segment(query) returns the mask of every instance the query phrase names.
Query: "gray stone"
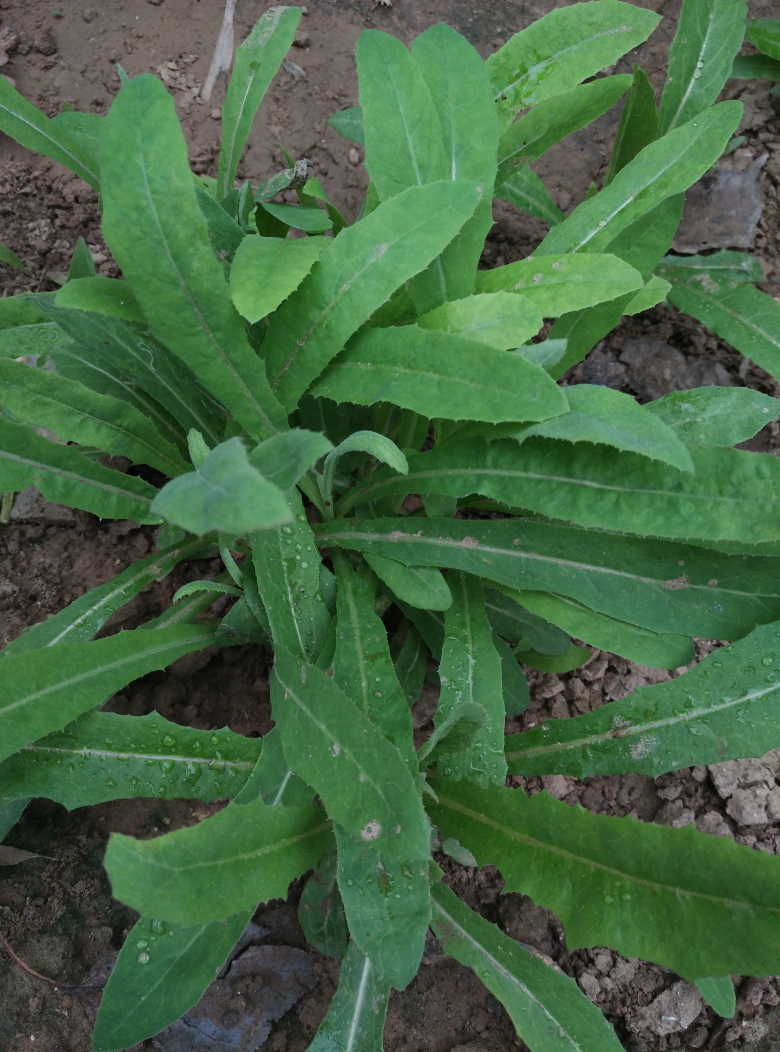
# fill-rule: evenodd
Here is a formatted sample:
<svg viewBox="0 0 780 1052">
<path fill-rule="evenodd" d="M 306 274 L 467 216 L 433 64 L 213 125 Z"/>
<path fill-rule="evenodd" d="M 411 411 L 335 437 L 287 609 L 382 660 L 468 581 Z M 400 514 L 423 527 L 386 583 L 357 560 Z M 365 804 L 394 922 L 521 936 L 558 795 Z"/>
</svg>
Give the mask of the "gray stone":
<svg viewBox="0 0 780 1052">
<path fill-rule="evenodd" d="M 660 1036 L 665 1036 L 685 1030 L 697 1019 L 704 1006 L 704 1001 L 693 983 L 679 981 L 664 991 L 642 1012 L 642 1021 L 646 1027 Z"/>
<path fill-rule="evenodd" d="M 10 515 L 11 521 L 20 522 L 75 523 L 76 516 L 73 510 L 64 505 L 48 502 L 36 487 L 32 486 L 17 493 L 14 502 Z"/>
<path fill-rule="evenodd" d="M 625 340 L 619 359 L 628 368 L 628 379 L 639 395 L 647 399 L 654 400 L 679 389 L 686 389 L 678 382 L 688 366 L 683 353 L 663 340 L 651 336 Z"/>
<path fill-rule="evenodd" d="M 747 249 L 752 247 L 764 205 L 763 178 L 762 169 L 769 155 L 762 155 L 743 171 L 731 171 L 716 167 L 708 172 L 687 191 L 683 217 L 673 242 L 674 250 L 681 253 L 696 253 L 706 249 Z"/>
<path fill-rule="evenodd" d="M 726 811 L 739 825 L 745 826 L 766 824 L 768 820 L 766 809 L 766 801 L 770 791 L 766 785 L 758 785 L 744 789 L 736 789 L 728 801 Z"/>
</svg>

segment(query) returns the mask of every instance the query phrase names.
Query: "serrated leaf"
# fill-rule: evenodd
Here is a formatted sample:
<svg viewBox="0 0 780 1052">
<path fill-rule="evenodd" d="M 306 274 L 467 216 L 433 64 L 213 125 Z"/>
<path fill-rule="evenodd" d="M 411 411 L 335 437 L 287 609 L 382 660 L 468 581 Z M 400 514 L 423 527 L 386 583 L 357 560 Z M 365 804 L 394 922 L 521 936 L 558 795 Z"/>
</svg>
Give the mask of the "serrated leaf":
<svg viewBox="0 0 780 1052">
<path fill-rule="evenodd" d="M 780 416 L 780 404 L 776 399 L 748 388 L 731 388 L 711 386 L 687 391 L 674 392 L 647 404 L 646 408 L 660 419 L 688 444 L 732 446 L 750 439 L 768 423 Z"/>
<path fill-rule="evenodd" d="M 382 204 L 356 224 L 340 232 L 301 285 L 272 316 L 263 349 L 272 388 L 285 405 L 293 409 L 303 393 L 354 332 L 405 281 L 426 267 L 445 247 L 472 214 L 479 200 L 479 190 L 469 182 L 442 182 L 412 188 Z"/>
<path fill-rule="evenodd" d="M 317 544 L 378 553 L 410 565 L 449 566 L 513 588 L 552 592 L 570 596 L 591 609 L 661 633 L 670 632 L 702 636 L 713 639 L 738 639 L 759 624 L 780 618 L 780 560 L 752 555 L 738 560 L 712 550 L 689 545 L 586 530 L 560 524 L 518 520 L 478 521 L 391 518 L 367 520 L 343 520 L 315 526 Z M 403 612 L 412 619 L 437 657 L 436 614 L 416 610 L 404 604 Z"/>
<path fill-rule="evenodd" d="M 528 166 L 524 166 L 508 178 L 495 192 L 495 197 L 504 200 L 532 216 L 540 219 L 552 226 L 564 220 L 564 214 L 553 201 L 539 176 Z"/>
<path fill-rule="evenodd" d="M 237 250 L 231 269 L 230 288 L 233 302 L 240 314 L 251 323 L 255 323 L 275 310 L 303 281 L 328 244 L 328 239 L 317 237 L 298 238 L 292 240 L 273 237 L 246 237 Z"/>
<path fill-rule="evenodd" d="M 375 848 L 336 825 L 335 832 L 338 849 L 338 881 L 351 937 L 368 957 L 379 974 L 396 989 L 404 989 L 414 977 L 420 965 L 430 916 L 430 897 L 427 859 L 400 860 L 386 858 Z"/>
<path fill-rule="evenodd" d="M 264 802 L 270 806 L 300 806 L 310 804 L 315 792 L 290 769 L 284 757 L 279 729 L 275 727 L 262 738 L 262 751 L 258 760 L 244 785 L 235 798 L 235 803 L 241 805 L 249 803 L 261 796 Z"/>
<path fill-rule="evenodd" d="M 339 978 L 339 984 L 328 1011 L 307 1052 L 358 1052 L 383 1052 L 382 1036 L 391 986 L 381 978 L 369 958 L 365 956 L 353 939 L 342 963 Z"/>
<path fill-rule="evenodd" d="M 675 36 L 670 49 L 667 77 L 659 107 L 659 132 L 662 136 L 702 113 L 715 102 L 731 73 L 733 60 L 742 46 L 748 5 L 742 0 L 684 0 Z"/>
<path fill-rule="evenodd" d="M 551 798 L 545 791 L 529 798 L 521 791 L 439 782 L 436 786 L 439 802 L 428 807 L 432 818 L 445 835 L 456 835 L 473 853 L 480 865 L 496 864 L 505 880 L 505 889 L 529 895 L 537 904 L 553 910 L 563 923 L 569 948 L 604 944 L 625 955 L 654 961 L 690 980 L 704 974 L 774 974 L 780 966 L 780 891 L 780 859 L 734 844 L 730 839 L 706 835 L 690 827 L 680 829 L 594 814 Z M 647 923 L 652 916 L 663 918 L 660 924 Z"/>
<path fill-rule="evenodd" d="M 147 916 L 161 916 L 183 925 L 223 919 L 240 910 L 253 909 L 257 902 L 285 896 L 290 881 L 314 865 L 330 844 L 331 823 L 317 806 L 269 807 L 260 798 L 243 806 L 233 804 L 196 825 L 144 841 L 114 832 L 109 841 L 104 864 L 110 878 L 114 896 Z"/>
<path fill-rule="evenodd" d="M 148 319 L 151 333 L 187 364 L 204 386 L 230 408 L 251 436 L 259 440 L 287 427 L 284 413 L 269 389 L 263 366 L 247 341 L 244 326 L 231 301 L 221 265 L 211 250 L 206 220 L 199 208 L 187 158 L 187 149 L 171 96 L 156 78 L 144 73 L 125 85 L 115 99 L 105 120 L 102 144 L 103 231 L 115 257 Z"/>
<path fill-rule="evenodd" d="M 670 283 L 661 278 L 654 276 L 628 303 L 624 309 L 626 315 L 632 316 L 654 307 L 665 300 L 671 287 Z"/>
<path fill-rule="evenodd" d="M 612 150 L 609 167 L 603 181 L 603 186 L 607 186 L 613 180 L 614 176 L 644 148 L 656 139 L 658 132 L 658 118 L 655 102 L 655 93 L 647 75 L 638 66 L 634 66 L 631 88 L 623 110 Z"/>
<path fill-rule="evenodd" d="M 156 523 L 159 519 L 150 509 L 156 490 L 143 480 L 103 466 L 74 449 L 45 439 L 28 427 L 0 418 L 0 492 L 20 491 L 33 484 L 39 489 L 47 500 L 90 511 L 102 518 L 132 519 L 141 524 Z"/>
<path fill-rule="evenodd" d="M 647 38 L 658 23 L 660 16 L 617 0 L 598 0 L 585 9 L 561 9 L 552 11 L 512 37 L 504 46 L 488 58 L 487 64 L 502 125 L 507 128 L 518 110 L 572 90 L 580 83 L 616 61 Z"/>
<path fill-rule="evenodd" d="M 247 910 L 226 919 L 184 927 L 155 919 L 141 918 L 129 932 L 103 993 L 92 1039 L 92 1052 L 116 1052 L 153 1036 L 175 1021 L 197 1002 L 207 987 L 216 977 L 226 958 L 244 930 L 252 912 Z"/>
<path fill-rule="evenodd" d="M 271 683 L 273 715 L 281 733 L 285 756 L 290 764 L 320 795 L 328 813 L 337 822 L 365 843 L 372 844 L 386 857 L 401 859 L 427 858 L 429 854 L 429 835 L 418 789 L 401 754 L 325 673 L 278 648 Z"/>
<path fill-rule="evenodd" d="M 249 461 L 266 479 L 284 492 L 291 490 L 299 479 L 333 448 L 332 444 L 323 434 L 299 429 L 294 429 L 268 439 L 253 449 L 249 455 Z"/>
<path fill-rule="evenodd" d="M 440 571 L 434 568 L 409 567 L 385 557 L 368 554 L 365 559 L 377 575 L 391 590 L 397 596 L 414 607 L 430 610 L 445 610 L 452 604 L 452 596 L 448 586 Z"/>
<path fill-rule="evenodd" d="M 63 644 L 37 651 L 10 655 L 0 662 L 0 686 L 3 692 L 0 707 L 0 725 L 2 732 L 0 760 L 5 759 L 24 746 L 53 731 L 64 727 L 79 715 L 98 705 L 133 680 L 153 670 L 162 669 L 183 655 L 210 645 L 213 633 L 208 628 L 188 626 L 151 632 L 139 630 L 122 632 L 102 640 L 76 644 Z"/>
<path fill-rule="evenodd" d="M 82 277 L 71 277 L 59 291 L 55 299 L 56 305 L 60 307 L 89 311 L 123 319 L 132 322 L 145 323 L 145 317 L 127 282 L 101 276 L 93 275 Z"/>
<path fill-rule="evenodd" d="M 337 883 L 337 857 L 335 842 L 320 861 L 314 872 L 309 878 L 302 892 L 298 908 L 298 916 L 306 938 L 317 952 L 342 960 L 347 952 L 349 937 L 344 906 Z"/>
<path fill-rule="evenodd" d="M 213 733 L 174 724 L 155 713 L 135 718 L 108 712 L 88 712 L 60 731 L 42 737 L 0 764 L 0 803 L 22 796 L 39 796 L 55 800 L 70 810 L 115 799 L 128 799 L 137 797 L 190 798 L 207 801 L 235 796 L 246 782 L 260 752 L 261 740 L 242 737 L 225 727 Z"/>
<path fill-rule="evenodd" d="M 517 347 L 538 333 L 543 323 L 542 315 L 538 307 L 523 296 L 513 296 L 504 291 L 490 294 L 474 295 L 446 303 L 418 319 L 418 326 L 423 329 L 441 330 L 501 350 Z"/>
<path fill-rule="evenodd" d="M 695 984 L 701 995 L 717 1014 L 724 1018 L 733 1018 L 736 1011 L 736 997 L 733 983 L 730 976 L 724 976 L 699 979 L 695 980 Z"/>
<path fill-rule="evenodd" d="M 570 311 L 583 309 L 641 288 L 643 279 L 636 270 L 622 260 L 608 254 L 596 256 L 591 254 L 554 256 L 536 253 L 526 259 L 491 270 L 479 272 L 476 283 L 477 293 L 495 292 L 502 289 L 519 294 L 536 306 L 544 317 L 557 317 Z"/>
<path fill-rule="evenodd" d="M 362 110 L 360 106 L 352 106 L 333 114 L 328 120 L 328 124 L 341 136 L 365 148 L 365 140 Z"/>
<path fill-rule="evenodd" d="M 301 18 L 301 9 L 292 7 L 271 7 L 255 24 L 251 32 L 235 52 L 233 70 L 222 111 L 222 142 L 220 150 L 217 180 L 217 196 L 221 199 L 232 189 L 239 161 L 251 129 L 254 116 L 273 77 L 290 47 Z"/>
<path fill-rule="evenodd" d="M 622 1045 L 598 1008 L 587 999 L 573 980 L 509 937 L 469 908 L 444 884 L 433 884 L 431 890 L 432 915 L 431 924 L 446 953 L 474 971 L 484 985 L 506 1008 L 520 1037 L 537 1052 L 620 1052 Z"/>
<path fill-rule="evenodd" d="M 61 344 L 66 344 L 70 342 L 61 330 L 53 323 L 37 323 L 10 327 L 0 330 L 0 360 L 4 358 L 12 359 L 24 356 L 48 354 Z"/>
<path fill-rule="evenodd" d="M 366 330 L 357 336 L 312 386 L 312 393 L 341 402 L 346 401 L 369 404 L 384 400 L 428 416 L 442 416 L 448 419 L 483 419 L 487 421 L 541 419 L 566 411 L 565 396 L 541 367 L 519 356 L 514 356 L 457 335 L 412 326 Z"/>
</svg>

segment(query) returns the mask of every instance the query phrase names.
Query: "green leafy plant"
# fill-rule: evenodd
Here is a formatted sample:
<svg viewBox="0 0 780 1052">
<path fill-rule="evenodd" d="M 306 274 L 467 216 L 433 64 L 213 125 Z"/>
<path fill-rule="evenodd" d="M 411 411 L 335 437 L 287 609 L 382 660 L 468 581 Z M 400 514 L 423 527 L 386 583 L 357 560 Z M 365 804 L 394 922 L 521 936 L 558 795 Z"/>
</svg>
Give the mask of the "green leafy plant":
<svg viewBox="0 0 780 1052">
<path fill-rule="evenodd" d="M 5 835 L 32 796 L 46 796 L 71 808 L 136 795 L 231 801 L 210 819 L 147 841 L 112 835 L 105 861 L 115 895 L 142 915 L 121 951 L 96 1020 L 94 1049 L 120 1050 L 162 1030 L 199 1000 L 257 907 L 311 869 L 299 916 L 312 946 L 342 960 L 339 988 L 311 1049 L 379 1050 L 387 999 L 416 975 L 428 929 L 500 999 L 532 1050 L 619 1050 L 618 1037 L 574 983 L 465 906 L 444 883 L 432 849 L 463 865 L 497 865 L 506 887 L 558 912 L 571 948 L 601 944 L 660 963 L 694 982 L 718 1011 L 734 1011 L 729 975 L 780 972 L 780 861 L 716 836 L 598 815 L 505 785 L 507 775 L 649 773 L 761 754 L 779 744 L 780 638 L 780 466 L 776 458 L 732 449 L 778 415 L 777 402 L 753 391 L 704 387 L 643 405 L 612 389 L 556 384 L 620 318 L 671 297 L 769 367 L 778 332 L 771 313 L 757 332 L 754 261 L 731 253 L 683 260 L 667 257 L 687 188 L 718 160 L 740 121 L 739 103 L 714 104 L 743 38 L 744 4 L 686 0 L 658 113 L 645 74 L 596 76 L 648 37 L 659 17 L 617 0 L 597 0 L 552 11 L 484 61 L 461 35 L 439 24 L 406 46 L 378 30 L 363 33 L 357 46 L 361 106 L 334 116 L 333 126 L 364 146 L 370 185 L 358 222 L 347 224 L 303 159 L 255 188 L 232 184 L 254 113 L 297 28 L 299 9 L 271 8 L 239 49 L 224 109 L 218 178 L 193 177 L 171 97 L 150 74 L 125 81 L 106 117 L 69 112 L 49 121 L 0 78 L 0 128 L 63 163 L 100 190 L 103 230 L 124 280 L 98 277 L 83 246 L 61 291 L 0 299 L 0 490 L 37 486 L 46 497 L 101 516 L 161 525 L 157 552 L 12 641 L 0 654 L 0 832 Z M 137 677 L 207 645 L 271 645 L 273 730 L 261 741 L 100 710 L 106 699 Z M 560 672 L 581 666 L 594 646 L 652 667 L 675 669 L 694 660 L 693 636 L 732 641 L 681 676 L 585 715 L 504 737 L 504 719 L 529 704 L 522 666 Z M 627 95 L 606 185 L 563 218 L 528 165 L 551 145 L 603 113 Z M 168 612 L 134 630 L 94 639 L 112 613 L 183 559 L 220 552 L 226 573 L 181 588 Z M 530 259 L 479 272 L 493 192 L 549 219 L 551 231 Z M 415 751 L 410 710 L 422 688 L 431 655 L 442 687 L 432 735 Z M 201 617 L 218 591 L 236 599 L 221 621 Z M 102 463 L 104 454 L 127 456 L 139 470 L 126 475 Z M 297 192 L 298 205 L 272 201 L 285 188 Z"/>
</svg>

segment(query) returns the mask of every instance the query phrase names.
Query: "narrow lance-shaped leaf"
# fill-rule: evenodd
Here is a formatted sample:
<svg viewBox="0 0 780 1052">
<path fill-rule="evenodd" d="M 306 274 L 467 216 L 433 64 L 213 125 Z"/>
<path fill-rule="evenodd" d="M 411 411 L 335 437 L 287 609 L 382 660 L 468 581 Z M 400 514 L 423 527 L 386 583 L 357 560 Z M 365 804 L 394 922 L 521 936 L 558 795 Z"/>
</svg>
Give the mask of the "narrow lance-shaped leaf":
<svg viewBox="0 0 780 1052">
<path fill-rule="evenodd" d="M 147 840 L 137 840 L 121 834 L 112 834 L 104 860 L 114 895 L 146 916 L 161 916 L 181 924 L 220 920 L 240 910 L 253 908 L 257 902 L 285 896 L 290 881 L 312 867 L 329 846 L 331 824 L 321 810 L 313 805 L 297 807 L 268 807 L 260 798 L 243 806 L 233 804 L 195 826 Z"/>
<path fill-rule="evenodd" d="M 564 219 L 564 214 L 554 202 L 539 176 L 528 166 L 524 166 L 508 178 L 495 192 L 496 197 L 506 201 L 523 211 L 553 226 Z"/>
<path fill-rule="evenodd" d="M 129 932 L 103 993 L 92 1039 L 93 1052 L 117 1052 L 155 1035 L 179 1018 L 198 1001 L 207 987 L 216 977 L 230 952 L 242 934 L 252 914 L 251 908 L 224 919 L 185 927 L 155 918 L 141 918 Z"/>
<path fill-rule="evenodd" d="M 217 178 L 217 195 L 219 199 L 225 197 L 233 185 L 239 161 L 248 137 L 255 114 L 272 79 L 291 45 L 301 17 L 300 7 L 272 7 L 258 20 L 249 35 L 236 50 L 230 82 L 222 109 L 222 135 Z"/>
<path fill-rule="evenodd" d="M 81 714 L 98 705 L 133 680 L 154 670 L 162 669 L 186 653 L 209 646 L 214 633 L 205 627 L 185 626 L 165 629 L 153 633 L 140 630 L 125 632 L 97 641 L 75 644 L 60 644 L 56 647 L 10 655 L 0 663 L 0 684 L 2 688 L 0 707 L 0 726 L 3 732 L 0 747 L 0 759 L 5 759 L 22 747 L 46 734 L 63 727 Z"/>
<path fill-rule="evenodd" d="M 655 93 L 649 79 L 642 69 L 635 65 L 633 74 L 632 83 L 621 117 L 610 159 L 609 167 L 603 181 L 604 188 L 613 180 L 614 176 L 644 148 L 656 139 L 658 132 L 658 118 L 655 102 Z"/>
<path fill-rule="evenodd" d="M 509 937 L 469 908 L 445 884 L 434 884 L 431 889 L 432 907 L 431 925 L 447 954 L 473 970 L 485 986 L 505 1006 L 520 1037 L 536 1052 L 620 1052 L 622 1045 L 598 1008 L 587 999 L 573 980 Z"/>
<path fill-rule="evenodd" d="M 750 756 L 761 756 L 780 743 L 777 715 L 777 696 L 780 689 L 780 675 L 774 668 L 780 665 L 780 626 L 777 622 L 759 627 L 733 645 L 717 650 L 678 679 L 639 689 L 626 698 L 587 715 L 564 721 L 548 721 L 540 727 L 506 739 L 508 762 L 513 773 L 564 773 L 580 777 L 633 771 L 657 776 L 675 768 L 715 763 Z"/>
<path fill-rule="evenodd" d="M 418 789 L 401 754 L 324 672 L 279 648 L 271 682 L 273 716 L 281 732 L 285 755 L 290 764 L 320 795 L 328 813 L 338 823 L 389 858 L 404 859 L 427 858 L 429 853 L 429 835 Z"/>
<path fill-rule="evenodd" d="M 485 587 L 485 609 L 493 630 L 521 651 L 533 650 L 541 654 L 552 656 L 558 656 L 565 653 L 570 644 L 569 635 L 543 617 L 520 604 L 521 593 L 512 591 L 504 585 L 498 589 Z"/>
<path fill-rule="evenodd" d="M 103 118 L 100 114 L 66 110 L 55 114 L 51 119 L 51 123 L 57 131 L 58 136 L 63 130 L 79 146 L 82 158 L 91 173 L 99 173 L 100 147 L 102 132 Z"/>
<path fill-rule="evenodd" d="M 154 713 L 139 718 L 107 712 L 88 712 L 62 730 L 38 739 L 0 764 L 0 803 L 22 796 L 39 796 L 55 800 L 69 809 L 115 800 L 139 797 L 190 798 L 207 801 L 236 796 L 247 780 L 259 754 L 262 741 L 234 734 L 226 727 L 212 733 L 177 725 Z"/>
<path fill-rule="evenodd" d="M 452 604 L 452 596 L 448 586 L 440 571 L 432 568 L 410 567 L 384 557 L 368 554 L 365 559 L 377 575 L 391 590 L 395 595 L 413 606 L 427 610 L 445 610 Z"/>
<path fill-rule="evenodd" d="M 383 1046 L 382 1037 L 390 992 L 390 985 L 381 977 L 369 958 L 365 956 L 353 939 L 342 963 L 339 978 L 339 984 L 328 1011 L 309 1047 L 309 1052 L 366 1052 L 382 1052 Z"/>
<path fill-rule="evenodd" d="M 119 92 L 105 120 L 102 148 L 103 229 L 112 251 L 147 316 L 152 333 L 191 368 L 202 384 L 232 410 L 250 435 L 259 440 L 287 427 L 284 412 L 270 392 L 262 365 L 248 343 L 242 321 L 233 306 L 221 266 L 211 250 L 206 221 L 199 208 L 187 159 L 187 149 L 171 97 L 156 78 L 145 74 L 134 78 Z"/>
<path fill-rule="evenodd" d="M 298 916 L 308 942 L 320 953 L 343 960 L 347 950 L 349 935 L 344 908 L 337 882 L 337 852 L 335 842 L 323 857 L 304 887 L 298 906 Z"/>
<path fill-rule="evenodd" d="M 430 815 L 446 836 L 454 836 L 472 852 L 480 865 L 496 864 L 505 880 L 505 889 L 529 895 L 535 903 L 553 910 L 563 923 L 569 948 L 604 944 L 624 955 L 654 961 L 688 979 L 717 974 L 775 974 L 780 964 L 780 859 L 686 827 L 681 829 L 595 814 L 564 804 L 544 792 L 529 798 L 520 790 L 437 783 L 438 804 L 430 804 Z"/>
<path fill-rule="evenodd" d="M 743 56 L 737 55 L 734 60 L 730 76 L 739 79 L 760 79 L 768 77 L 776 81 L 780 79 L 780 61 L 761 54 Z"/>
<path fill-rule="evenodd" d="M 742 0 L 684 0 L 674 40 L 670 49 L 667 77 L 659 108 L 659 132 L 662 136 L 702 113 L 715 102 L 731 73 L 733 60 L 742 46 L 748 4 Z"/>
</svg>

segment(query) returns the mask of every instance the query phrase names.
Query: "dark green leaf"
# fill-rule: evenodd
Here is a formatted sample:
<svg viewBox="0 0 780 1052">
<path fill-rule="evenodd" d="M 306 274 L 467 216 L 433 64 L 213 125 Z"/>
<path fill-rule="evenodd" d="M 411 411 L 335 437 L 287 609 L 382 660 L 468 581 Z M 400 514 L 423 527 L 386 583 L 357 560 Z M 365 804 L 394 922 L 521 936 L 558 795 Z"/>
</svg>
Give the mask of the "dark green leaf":
<svg viewBox="0 0 780 1052">
<path fill-rule="evenodd" d="M 271 215 L 288 226 L 314 234 L 321 234 L 332 228 L 332 221 L 326 212 L 315 206 L 309 207 L 284 204 L 273 204 L 267 202 L 259 206 Z"/>
<path fill-rule="evenodd" d="M 249 453 L 250 463 L 268 480 L 284 492 L 291 490 L 297 481 L 334 447 L 323 434 L 299 429 L 295 429 L 266 440 Z"/>
<path fill-rule="evenodd" d="M 414 705 L 420 696 L 425 678 L 427 663 L 427 648 L 418 630 L 410 623 L 406 637 L 394 663 L 396 675 L 410 706 Z"/>
<path fill-rule="evenodd" d="M 528 166 L 524 166 L 508 178 L 495 193 L 496 197 L 506 201 L 527 213 L 542 220 L 552 226 L 564 220 L 564 214 L 553 201 L 539 176 Z"/>
<path fill-rule="evenodd" d="M 646 407 L 676 433 L 685 443 L 692 444 L 731 446 L 748 440 L 780 414 L 780 403 L 775 399 L 748 388 L 728 388 L 711 386 L 687 391 L 675 392 L 649 403 Z"/>
<path fill-rule="evenodd" d="M 24 272 L 24 265 L 16 253 L 6 245 L 0 243 L 0 263 L 8 265 L 19 271 Z"/>
<path fill-rule="evenodd" d="M 70 342 L 58 326 L 52 323 L 34 324 L 25 324 L 0 330 L 0 358 L 8 358 L 12 359 L 24 356 L 40 355 L 49 353 L 60 344 L 66 344 Z"/>
<path fill-rule="evenodd" d="M 533 650 L 515 652 L 516 658 L 529 667 L 547 673 L 557 673 L 562 674 L 583 666 L 593 655 L 590 650 L 572 643 L 562 655 L 551 657 L 544 654 L 540 654 Z"/>
<path fill-rule="evenodd" d="M 198 205 L 206 220 L 212 249 L 225 268 L 230 268 L 234 261 L 237 250 L 245 239 L 245 231 L 212 196 L 196 186 L 196 197 Z"/>
<path fill-rule="evenodd" d="M 339 979 L 339 985 L 326 1015 L 309 1047 L 308 1052 L 383 1052 L 382 1036 L 390 992 L 390 984 L 381 978 L 369 958 L 365 956 L 353 939 L 342 963 Z"/>
<path fill-rule="evenodd" d="M 780 20 L 774 19 L 766 19 L 752 18 L 747 20 L 745 31 L 746 38 L 762 52 L 776 60 L 780 60 Z"/>
<path fill-rule="evenodd" d="M 493 636 L 493 642 L 501 660 L 502 686 L 505 715 L 519 715 L 527 709 L 530 702 L 530 696 L 528 683 L 515 655 L 505 640 L 494 631 Z"/>
<path fill-rule="evenodd" d="M 10 803 L 4 804 L 0 803 L 0 842 L 4 839 L 7 834 L 17 823 L 21 817 L 28 803 L 30 802 L 28 798 L 14 799 Z"/>
<path fill-rule="evenodd" d="M 730 76 L 737 79 L 761 79 L 766 77 L 776 80 L 780 80 L 780 60 L 760 55 L 736 56 L 733 63 Z"/>
<path fill-rule="evenodd" d="M 748 253 L 722 250 L 708 255 L 677 256 L 673 255 L 666 256 L 656 268 L 659 275 L 666 276 L 670 268 L 677 272 L 681 281 L 697 283 L 707 292 L 724 291 L 735 288 L 737 283 L 758 283 L 764 280 L 763 266 L 759 258 Z"/>
<path fill-rule="evenodd" d="M 290 769 L 284 757 L 279 729 L 275 727 L 263 737 L 261 754 L 245 785 L 235 798 L 235 803 L 243 805 L 251 802 L 261 796 L 264 802 L 270 806 L 300 806 L 310 804 L 315 792 Z"/>
<path fill-rule="evenodd" d="M 99 173 L 100 154 L 103 118 L 100 114 L 65 110 L 54 115 L 51 119 L 51 123 L 56 128 L 58 133 L 63 131 L 80 146 L 82 156 L 88 164 L 89 170 L 95 173 Z"/>
<path fill-rule="evenodd" d="M 488 723 L 488 714 L 484 706 L 472 699 L 457 703 L 450 711 L 444 719 L 440 721 L 424 744 L 420 746 L 417 755 L 421 768 L 428 765 L 442 756 L 469 749 L 477 740 L 480 732 Z"/>
<path fill-rule="evenodd" d="M 603 186 L 607 186 L 618 172 L 624 168 L 639 152 L 656 139 L 658 132 L 658 115 L 656 110 L 654 90 L 645 72 L 635 65 L 631 87 L 624 107 L 613 147 L 608 170 L 603 181 Z"/>
<path fill-rule="evenodd" d="M 365 559 L 377 575 L 391 590 L 397 596 L 414 607 L 430 610 L 446 610 L 452 604 L 452 596 L 448 586 L 440 572 L 436 568 L 409 567 L 385 557 L 368 554 Z"/>
<path fill-rule="evenodd" d="M 568 634 L 535 613 L 527 609 L 518 602 L 521 593 L 513 593 L 508 589 L 497 590 L 488 587 L 485 591 L 485 605 L 489 620 L 494 630 L 514 647 L 524 650 L 533 649 L 540 653 L 552 656 L 562 655 L 568 648 L 571 643 Z"/>
<path fill-rule="evenodd" d="M 347 952 L 349 937 L 344 906 L 337 884 L 337 846 L 333 844 L 323 857 L 304 887 L 298 906 L 298 916 L 308 942 L 319 953 L 342 960 Z"/>
</svg>

